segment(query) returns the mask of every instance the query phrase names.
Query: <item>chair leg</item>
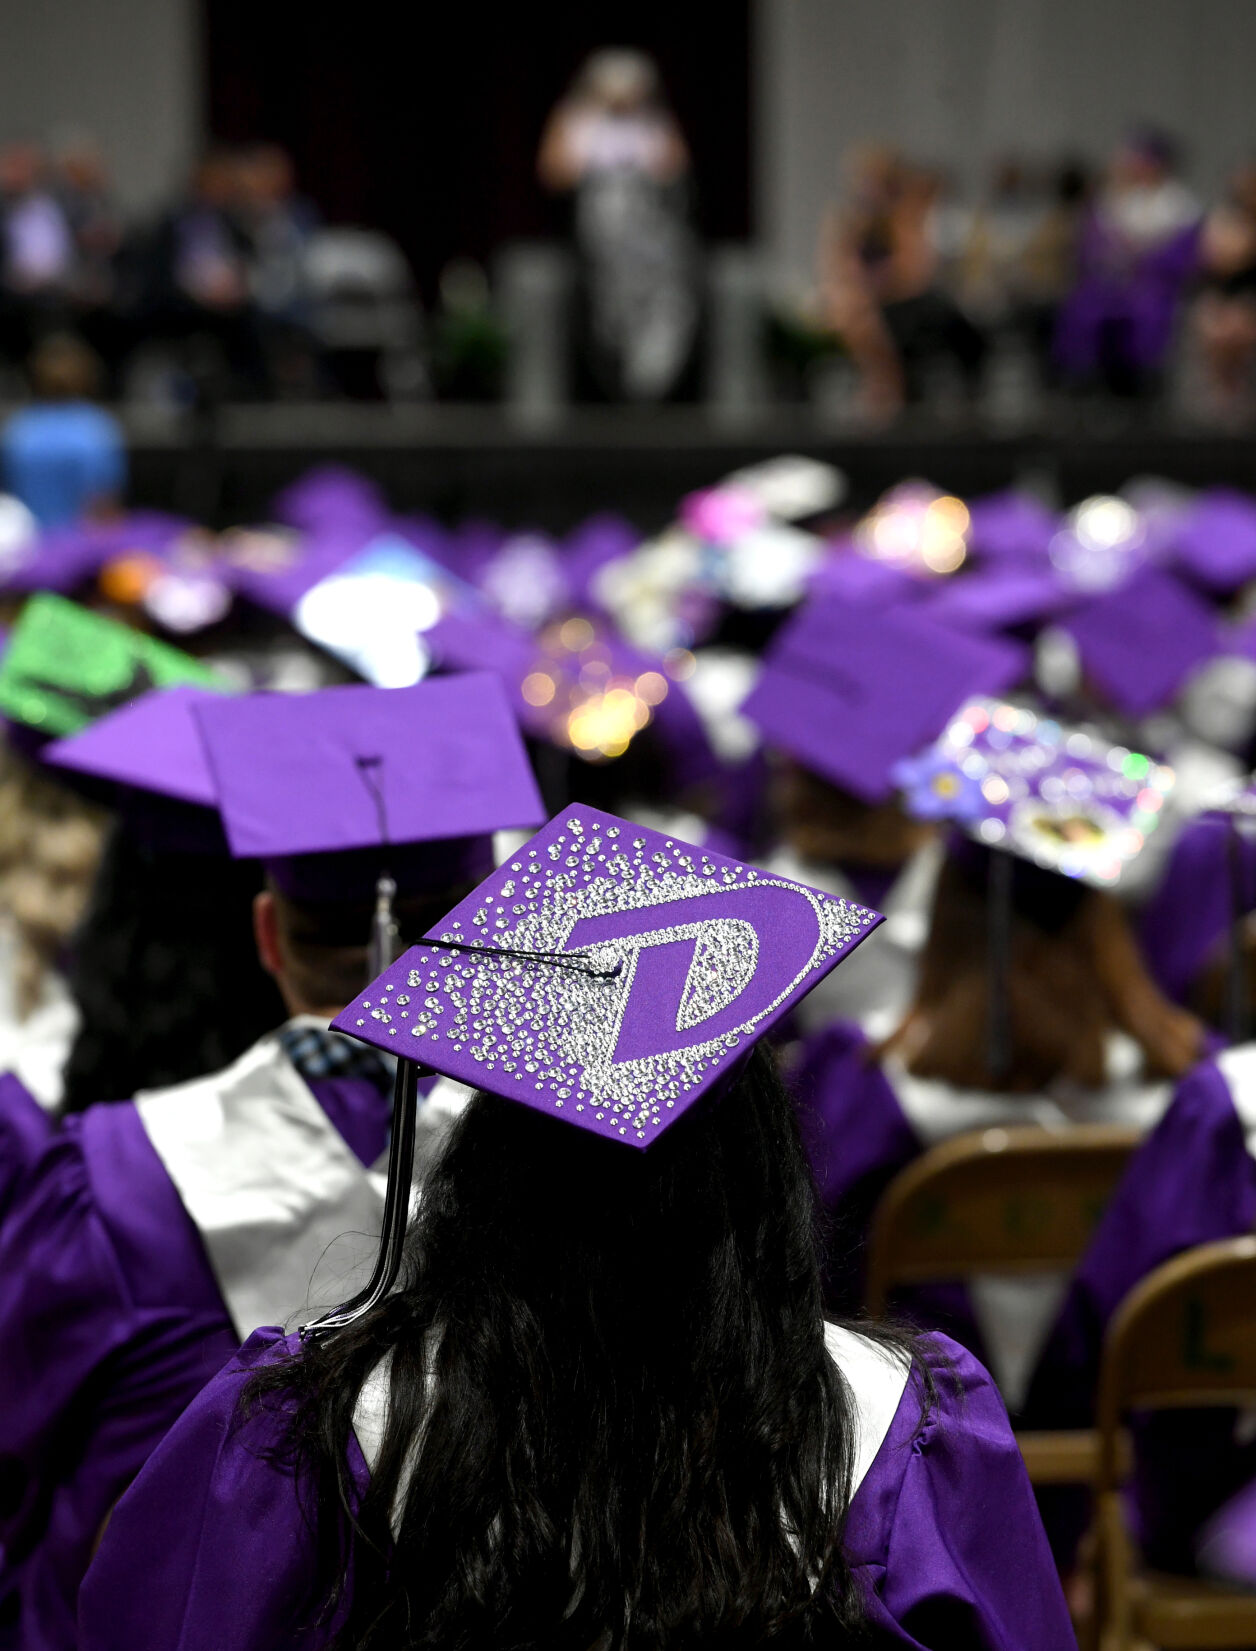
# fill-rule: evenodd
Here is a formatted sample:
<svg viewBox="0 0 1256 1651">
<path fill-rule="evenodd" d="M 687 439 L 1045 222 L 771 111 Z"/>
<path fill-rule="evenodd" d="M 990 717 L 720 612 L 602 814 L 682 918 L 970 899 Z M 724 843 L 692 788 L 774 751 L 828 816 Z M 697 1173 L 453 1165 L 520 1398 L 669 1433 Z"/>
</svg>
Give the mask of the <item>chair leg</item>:
<svg viewBox="0 0 1256 1651">
<path fill-rule="evenodd" d="M 1129 1581 L 1130 1549 L 1119 1493 L 1110 1489 L 1098 1497 L 1096 1516 L 1096 1594 L 1092 1643 L 1103 1651 L 1135 1651 L 1132 1635 L 1131 1602 Z"/>
</svg>

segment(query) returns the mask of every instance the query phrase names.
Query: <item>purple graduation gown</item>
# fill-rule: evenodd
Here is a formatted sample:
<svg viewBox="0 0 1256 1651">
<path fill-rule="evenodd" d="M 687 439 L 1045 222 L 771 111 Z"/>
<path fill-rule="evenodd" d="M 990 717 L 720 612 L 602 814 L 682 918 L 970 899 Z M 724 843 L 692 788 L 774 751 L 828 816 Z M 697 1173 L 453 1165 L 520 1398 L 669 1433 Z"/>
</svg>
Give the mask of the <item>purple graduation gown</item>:
<svg viewBox="0 0 1256 1651">
<path fill-rule="evenodd" d="M 35 1098 L 21 1081 L 12 1073 L 0 1074 L 0 1221 L 4 1218 L 13 1199 L 40 1154 L 52 1138 L 55 1127 L 54 1117 Z"/>
<path fill-rule="evenodd" d="M 23 1651 L 72 1651 L 77 1593 L 104 1519 L 169 1427 L 240 1342 L 199 1233 L 152 1144 L 134 1102 L 90 1108 L 54 1137 L 28 1176 L 0 1235 L 0 1469 L 11 1492 L 0 1507 L 4 1579 L 20 1591 Z M 309 1083 L 315 1098 L 361 1163 L 373 1163 L 387 1143 L 388 1099 L 364 1079 L 332 1078 Z"/>
<path fill-rule="evenodd" d="M 243 1376 L 254 1365 L 296 1352 L 298 1343 L 276 1331 L 259 1331 L 189 1407 L 115 1511 L 81 1592 L 80 1641 L 83 1651 L 312 1651 L 328 1644 L 335 1626 L 307 1627 L 329 1580 L 316 1574 L 312 1516 L 281 1450 L 282 1408 L 263 1408 L 233 1427 Z M 909 1383 L 886 1437 L 850 1506 L 845 1544 L 877 1634 L 871 1643 L 933 1651 L 1063 1651 L 1075 1645 L 1065 1605 L 1003 1404 L 985 1371 L 965 1351 L 940 1337 L 924 1345 L 938 1383 L 938 1403 L 923 1422 L 916 1385 Z M 367 1484 L 367 1465 L 353 1440 L 350 1461 L 360 1494 Z M 351 1546 L 347 1569 L 350 1598 L 354 1581 Z"/>
<path fill-rule="evenodd" d="M 1180 1080 L 1170 1105 L 1134 1154 L 1072 1278 L 1015 1416 L 1021 1426 L 1075 1428 L 1091 1425 L 1103 1334 L 1122 1297 L 1154 1268 L 1192 1246 L 1248 1232 L 1256 1226 L 1256 1172 L 1229 1082 L 1215 1061 L 1205 1061 Z M 855 1027 L 836 1025 L 811 1038 L 798 1083 L 803 1131 L 831 1227 L 827 1280 L 831 1303 L 837 1311 L 854 1312 L 862 1301 L 862 1253 L 872 1209 L 891 1178 L 923 1149 L 884 1073 Z M 1198 1525 L 1256 1464 L 1234 1448 L 1232 1416 L 1160 1418 L 1141 1430 L 1131 1512 L 1148 1556 L 1165 1569 L 1188 1568 Z M 899 1308 L 924 1327 L 943 1328 L 983 1357 L 983 1338 L 961 1287 L 934 1286 L 905 1293 Z M 1087 1518 L 1087 1506 L 1070 1493 L 1049 1494 L 1042 1504 L 1061 1565 L 1068 1565 Z"/>
</svg>

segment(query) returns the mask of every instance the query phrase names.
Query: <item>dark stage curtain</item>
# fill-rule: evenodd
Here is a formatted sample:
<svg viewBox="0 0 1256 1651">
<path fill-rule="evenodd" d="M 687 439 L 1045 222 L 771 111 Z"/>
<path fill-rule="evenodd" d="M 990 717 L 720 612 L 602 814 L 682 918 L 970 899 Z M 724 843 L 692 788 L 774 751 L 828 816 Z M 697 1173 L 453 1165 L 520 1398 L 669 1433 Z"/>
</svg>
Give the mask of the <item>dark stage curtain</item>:
<svg viewBox="0 0 1256 1651">
<path fill-rule="evenodd" d="M 441 266 L 456 254 L 486 258 L 504 239 L 553 233 L 562 221 L 535 181 L 535 152 L 546 116 L 588 51 L 604 45 L 636 46 L 653 54 L 693 151 L 698 222 L 704 235 L 722 240 L 750 234 L 750 0 L 599 0 L 598 4 L 487 5 L 458 0 L 400 8 L 391 0 L 357 0 L 334 6 L 277 0 L 204 0 L 207 123 L 213 138 L 230 141 L 263 139 L 284 144 L 295 160 L 300 186 L 331 222 L 367 224 L 385 229 L 403 247 L 429 297 Z"/>
</svg>

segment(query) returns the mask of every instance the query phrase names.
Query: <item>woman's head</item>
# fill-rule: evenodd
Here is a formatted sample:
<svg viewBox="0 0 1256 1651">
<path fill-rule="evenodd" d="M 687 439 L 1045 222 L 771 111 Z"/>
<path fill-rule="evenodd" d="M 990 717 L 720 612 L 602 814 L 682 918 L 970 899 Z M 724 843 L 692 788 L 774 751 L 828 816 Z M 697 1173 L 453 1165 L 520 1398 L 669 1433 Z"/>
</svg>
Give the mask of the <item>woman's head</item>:
<svg viewBox="0 0 1256 1651">
<path fill-rule="evenodd" d="M 67 942 L 81 919 L 99 860 L 103 830 L 103 815 L 15 753 L 6 750 L 0 770 L 0 905 L 14 928 L 15 950 L 13 990 L 17 1016 L 24 1019 L 40 1001 L 48 971 L 63 959 Z"/>
<path fill-rule="evenodd" d="M 824 1348 L 812 1187 L 791 1108 L 766 1054 L 758 1050 L 722 1097 L 707 1100 L 649 1152 L 635 1152 L 493 1096 L 477 1095 L 427 1180 L 408 1246 L 404 1286 L 374 1315 L 302 1355 L 308 1433 L 346 1494 L 342 1456 L 355 1399 L 368 1372 L 391 1354 L 392 1384 L 387 1428 L 361 1519 L 382 1546 L 391 1523 L 397 1550 L 366 1603 L 359 1587 L 343 1644 L 386 1643 L 404 1621 L 418 1626 L 414 1644 L 591 1645 L 608 1633 L 608 1643 L 654 1646 L 805 1638 L 809 1628 L 858 1615 L 839 1546 L 849 1467 L 850 1422 L 842 1383 Z M 378 1640 L 362 1637 L 372 1615 Z"/>
<path fill-rule="evenodd" d="M 1175 1077 L 1201 1053 L 1204 1029 L 1195 1018 L 1172 1005 L 1151 981 L 1116 898 L 1018 860 L 1013 862 L 1009 952 L 1005 985 L 1009 1056 L 1001 1076 L 990 1069 L 990 1023 L 993 997 L 989 881 L 990 852 L 964 845 L 950 854 L 940 874 L 914 1000 L 905 1018 L 883 1048 L 899 1055 L 916 1075 L 944 1079 L 958 1086 L 1032 1092 L 1062 1077 L 1095 1088 L 1105 1083 L 1107 1034 L 1120 1029 L 1140 1043 L 1149 1072 Z"/>
<path fill-rule="evenodd" d="M 773 805 L 786 840 L 801 857 L 820 863 L 838 864 L 846 862 L 889 868 L 900 866 L 932 836 L 933 828 L 909 817 L 894 800 L 879 804 L 869 804 L 790 759 L 781 761 L 773 774 Z"/>
</svg>

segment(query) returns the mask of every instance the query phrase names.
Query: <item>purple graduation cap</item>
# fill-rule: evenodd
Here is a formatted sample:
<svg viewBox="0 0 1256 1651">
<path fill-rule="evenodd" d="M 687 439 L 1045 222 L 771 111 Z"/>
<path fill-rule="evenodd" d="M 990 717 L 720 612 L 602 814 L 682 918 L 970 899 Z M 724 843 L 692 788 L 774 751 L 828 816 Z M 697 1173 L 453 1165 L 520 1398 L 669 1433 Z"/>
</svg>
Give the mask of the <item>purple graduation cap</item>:
<svg viewBox="0 0 1256 1651">
<path fill-rule="evenodd" d="M 1058 515 L 1031 495 L 1012 490 L 984 496 L 969 503 L 969 540 L 973 558 L 1004 561 L 1019 560 L 1033 562 L 1045 560 L 1052 539 L 1059 528 Z"/>
<path fill-rule="evenodd" d="M 1220 488 L 1204 493 L 1194 504 L 1176 530 L 1171 548 L 1178 570 L 1208 591 L 1221 594 L 1232 592 L 1256 576 L 1256 501 L 1235 491 Z"/>
<path fill-rule="evenodd" d="M 336 1019 L 335 1028 L 478 1088 L 484 1088 L 608 1139 L 647 1148 L 737 1065 L 750 1048 L 882 921 L 877 913 L 590 808 L 574 806 L 542 829 Z"/>
<path fill-rule="evenodd" d="M 371 533 L 386 524 L 389 514 L 387 504 L 375 483 L 365 476 L 345 467 L 330 465 L 313 468 L 282 491 L 274 500 L 272 507 L 276 521 L 306 531 L 315 531 L 330 525 L 358 524 Z"/>
<path fill-rule="evenodd" d="M 1174 785 L 1173 770 L 1145 755 L 1112 745 L 1087 729 L 1067 726 L 1024 706 L 978 698 L 962 708 L 928 750 L 896 765 L 894 776 L 908 811 L 923 819 L 953 821 L 979 843 L 1007 851 L 1041 868 L 1100 887 L 1112 887 L 1163 819 L 1164 805 Z"/>
<path fill-rule="evenodd" d="M 1045 561 L 1038 567 L 1012 563 L 961 574 L 932 591 L 922 614 L 935 622 L 968 632 L 987 634 L 1040 624 L 1071 607 L 1075 597 L 1063 587 Z"/>
<path fill-rule="evenodd" d="M 1156 567 L 1144 566 L 1119 588 L 1109 590 L 1069 615 L 1062 623 L 1077 645 L 1085 674 L 1118 711 L 1136 719 L 1160 709 L 1173 699 L 1192 672 L 1215 654 L 1219 644 L 1218 624 L 1212 611 L 1195 592 L 1171 574 Z"/>
<path fill-rule="evenodd" d="M 41 754 L 41 761 L 59 770 L 69 782 L 121 814 L 138 837 L 165 852 L 225 854 L 227 849 L 217 809 L 217 791 L 192 709 L 200 701 L 221 698 L 217 692 L 195 684 L 179 684 L 151 691 L 74 734 L 50 743 Z"/>
<path fill-rule="evenodd" d="M 193 685 L 178 685 L 148 693 L 70 737 L 53 742 L 43 753 L 42 760 L 50 765 L 112 785 L 147 792 L 206 808 L 216 808 L 217 798 L 213 777 L 195 724 L 192 707 L 199 701 L 219 698 L 213 691 Z"/>
<path fill-rule="evenodd" d="M 893 765 L 939 735 L 948 718 L 973 694 L 1004 692 L 1024 675 L 1027 651 L 1011 641 L 953 634 L 916 613 L 854 608 L 839 602 L 816 602 L 806 605 L 780 633 L 742 712 L 759 727 L 765 739 L 820 775 L 869 803 L 882 802 L 893 793 Z"/>
<path fill-rule="evenodd" d="M 368 897 L 385 875 L 416 893 L 460 877 L 481 874 L 490 863 L 491 835 L 495 830 L 530 827 L 544 812 L 512 710 L 498 680 L 486 673 L 471 673 L 390 690 L 355 685 L 302 694 L 258 694 L 194 705 L 232 854 L 261 859 L 280 888 L 299 899 L 354 900 Z"/>
</svg>

